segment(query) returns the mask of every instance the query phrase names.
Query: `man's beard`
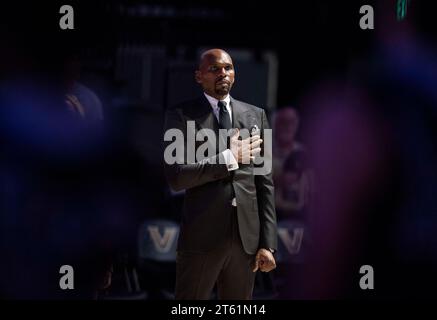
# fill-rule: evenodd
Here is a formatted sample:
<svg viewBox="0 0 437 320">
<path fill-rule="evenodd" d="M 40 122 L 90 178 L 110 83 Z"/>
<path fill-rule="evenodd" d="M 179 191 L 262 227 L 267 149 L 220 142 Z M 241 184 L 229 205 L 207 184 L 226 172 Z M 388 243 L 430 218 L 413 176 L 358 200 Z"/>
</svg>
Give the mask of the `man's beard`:
<svg viewBox="0 0 437 320">
<path fill-rule="evenodd" d="M 227 95 L 229 92 L 231 87 L 229 86 L 220 86 L 215 88 L 215 93 L 219 95 Z"/>
</svg>

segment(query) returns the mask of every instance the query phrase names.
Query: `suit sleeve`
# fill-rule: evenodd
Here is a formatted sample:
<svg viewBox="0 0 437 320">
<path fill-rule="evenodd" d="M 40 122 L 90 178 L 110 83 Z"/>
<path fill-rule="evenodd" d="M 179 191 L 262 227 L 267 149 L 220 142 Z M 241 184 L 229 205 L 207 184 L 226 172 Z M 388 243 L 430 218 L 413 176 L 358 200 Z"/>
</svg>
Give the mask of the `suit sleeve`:
<svg viewBox="0 0 437 320">
<path fill-rule="evenodd" d="M 195 163 L 187 163 L 186 158 L 187 160 L 186 152 L 187 148 L 186 133 L 186 124 L 179 109 L 172 109 L 167 111 L 165 121 L 164 132 L 171 129 L 177 129 L 184 133 L 183 148 L 184 152 L 176 153 L 177 162 L 173 164 L 168 164 L 164 159 L 164 169 L 167 180 L 171 188 L 176 191 L 187 189 L 202 185 L 212 181 L 219 180 L 228 177 L 230 174 L 226 165 L 227 159 L 225 159 L 223 153 L 220 153 L 214 156 Z M 164 148 L 166 149 L 172 142 L 170 141 L 164 141 Z"/>
<path fill-rule="evenodd" d="M 262 248 L 277 250 L 277 224 L 275 206 L 274 188 L 271 168 L 269 168 L 268 173 L 255 175 L 255 182 L 256 186 L 260 224 L 260 242 L 259 247 Z M 262 112 L 262 124 L 261 137 L 263 140 L 264 165 L 271 166 L 272 161 L 271 142 L 270 143 L 270 147 L 265 147 L 266 143 L 265 138 L 265 130 L 270 128 L 264 109 Z"/>
</svg>

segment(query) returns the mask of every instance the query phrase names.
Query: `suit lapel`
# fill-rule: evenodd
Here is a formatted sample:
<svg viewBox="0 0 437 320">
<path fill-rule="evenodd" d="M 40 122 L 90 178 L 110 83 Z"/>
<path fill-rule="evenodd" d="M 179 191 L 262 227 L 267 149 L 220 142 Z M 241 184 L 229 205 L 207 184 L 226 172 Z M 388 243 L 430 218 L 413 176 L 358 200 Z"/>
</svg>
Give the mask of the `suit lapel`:
<svg viewBox="0 0 437 320">
<path fill-rule="evenodd" d="M 246 127 L 246 123 L 245 119 L 248 115 L 246 114 L 249 110 L 246 106 L 239 101 L 231 97 L 232 114 L 233 120 L 233 127 L 241 129 Z"/>
<path fill-rule="evenodd" d="M 193 117 L 196 123 L 199 127 L 199 129 L 211 129 L 218 133 L 219 127 L 218 122 L 214 114 L 211 106 L 209 102 L 206 98 L 207 97 L 200 97 L 196 106 L 196 113 Z"/>
</svg>

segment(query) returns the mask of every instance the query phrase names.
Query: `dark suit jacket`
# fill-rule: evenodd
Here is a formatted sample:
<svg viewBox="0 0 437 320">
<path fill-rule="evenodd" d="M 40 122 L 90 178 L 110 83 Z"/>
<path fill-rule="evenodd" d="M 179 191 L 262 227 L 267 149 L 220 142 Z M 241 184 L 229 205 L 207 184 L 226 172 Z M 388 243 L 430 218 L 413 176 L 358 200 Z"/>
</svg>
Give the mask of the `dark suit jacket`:
<svg viewBox="0 0 437 320">
<path fill-rule="evenodd" d="M 274 200 L 274 189 L 271 172 L 265 175 L 253 175 L 254 164 L 239 164 L 239 169 L 229 172 L 225 164 L 215 164 L 195 161 L 197 163 L 165 165 L 166 177 L 172 189 L 176 191 L 186 189 L 181 228 L 178 243 L 178 250 L 183 251 L 204 253 L 222 247 L 227 243 L 231 219 L 230 214 L 235 214 L 232 209 L 231 202 L 234 192 L 237 201 L 238 219 L 240 234 L 245 251 L 249 254 L 254 254 L 260 248 L 268 248 L 277 249 L 277 230 Z M 165 129 L 177 128 L 187 136 L 187 121 L 195 121 L 195 131 L 205 128 L 212 129 L 218 134 L 218 122 L 207 99 L 202 94 L 201 98 L 183 103 L 167 111 Z M 264 130 L 269 127 L 264 110 L 243 102 L 231 98 L 232 115 L 233 119 L 232 123 L 234 128 L 250 128 L 255 125 L 260 129 L 262 138 Z M 218 150 L 215 159 L 222 156 L 219 152 L 224 150 Z M 196 142 L 196 149 L 204 142 Z M 172 142 L 165 142 L 166 147 Z M 187 145 L 185 142 L 185 158 Z"/>
</svg>

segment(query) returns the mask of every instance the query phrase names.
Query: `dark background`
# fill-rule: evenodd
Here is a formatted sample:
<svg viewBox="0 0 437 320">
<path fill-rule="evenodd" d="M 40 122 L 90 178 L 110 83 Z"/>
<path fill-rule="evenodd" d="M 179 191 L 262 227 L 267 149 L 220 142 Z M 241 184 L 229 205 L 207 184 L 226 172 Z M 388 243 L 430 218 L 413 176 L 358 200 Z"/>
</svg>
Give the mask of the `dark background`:
<svg viewBox="0 0 437 320">
<path fill-rule="evenodd" d="M 356 244 L 366 244 L 357 263 L 373 261 L 384 270 L 401 265 L 377 298 L 414 296 L 425 285 L 426 271 L 418 281 L 406 282 L 407 292 L 397 290 L 396 278 L 409 270 L 432 270 L 435 262 L 433 227 L 436 213 L 432 198 L 435 182 L 435 143 L 434 136 L 435 104 L 433 92 L 435 70 L 427 63 L 433 61 L 436 36 L 432 3 L 423 1 L 410 1 L 405 21 L 395 21 L 395 1 L 374 2 L 346 1 L 231 2 L 161 1 L 73 1 L 75 30 L 59 30 L 60 2 L 4 3 L 1 8 L 0 31 L 2 49 L 0 53 L 2 94 L 16 93 L 21 98 L 28 98 L 30 105 L 2 101 L 2 216 L 4 264 L 0 271 L 8 276 L 2 279 L 0 294 L 6 298 L 51 298 L 58 281 L 57 265 L 66 263 L 77 264 L 86 276 L 78 277 L 86 284 L 110 265 L 114 268 L 112 289 L 100 294 L 120 298 L 171 298 L 174 274 L 172 261 L 153 261 L 157 257 L 141 256 L 138 237 L 144 233 L 144 220 L 158 218 L 178 222 L 183 197 L 169 190 L 162 171 L 162 127 L 166 108 L 200 93 L 193 76 L 199 54 L 204 49 L 218 47 L 227 50 L 233 58 L 236 70 L 236 81 L 232 94 L 236 98 L 265 108 L 270 119 L 275 110 L 292 105 L 303 118 L 298 138 L 310 143 L 315 132 L 313 115 L 330 111 L 329 101 L 348 103 L 353 101 L 337 97 L 356 85 L 367 91 L 370 102 L 363 100 L 363 110 L 381 120 L 377 141 L 384 136 L 384 127 L 390 132 L 383 162 L 389 166 L 380 176 L 386 181 L 377 195 L 363 191 L 363 198 L 357 198 L 351 210 L 369 219 L 356 229 L 365 235 Z M 73 58 L 80 61 L 80 82 L 92 89 L 102 101 L 104 120 L 97 125 L 72 124 L 56 113 L 57 99 L 61 99 L 65 60 Z M 338 285 L 327 291 L 305 294 L 283 291 L 277 296 L 270 278 L 261 276 L 257 283 L 256 298 L 281 298 L 306 297 L 313 298 L 362 297 L 352 288 L 357 282 L 355 265 L 351 275 L 333 275 Z M 420 50 L 406 50 L 393 30 L 414 30 L 412 39 L 426 46 L 425 55 L 419 54 Z M 364 4 L 374 5 L 375 13 L 375 30 L 361 30 L 359 8 Z M 412 234 L 394 237 L 389 227 L 400 222 L 411 227 Z M 347 260 L 351 256 L 344 247 L 339 245 L 338 260 Z M 326 85 L 334 92 L 324 99 L 319 90 Z M 291 270 L 302 264 L 300 258 L 285 267 Z M 296 275 L 288 283 L 286 275 L 281 285 L 293 287 Z M 337 147 L 328 130 L 326 145 Z M 413 254 L 415 242 L 424 251 L 417 256 Z M 407 252 L 408 263 L 398 264 L 403 252 Z M 320 169 L 342 173 L 343 166 Z M 89 298 L 85 284 L 78 297 Z M 401 58 L 395 66 L 390 63 L 399 54 Z M 330 260 L 321 260 L 329 272 Z M 404 61 L 401 53 L 412 53 Z M 314 239 L 324 245 L 324 237 Z M 356 131 L 343 131 L 342 137 Z M 393 49 L 388 55 L 383 48 Z M 309 102 L 313 96 L 321 100 Z M 411 119 L 425 120 L 411 123 Z M 29 265 L 33 271 L 25 273 Z"/>
</svg>

